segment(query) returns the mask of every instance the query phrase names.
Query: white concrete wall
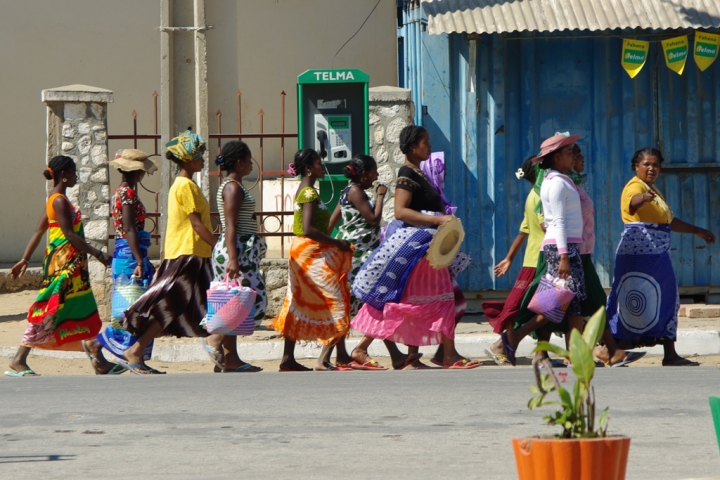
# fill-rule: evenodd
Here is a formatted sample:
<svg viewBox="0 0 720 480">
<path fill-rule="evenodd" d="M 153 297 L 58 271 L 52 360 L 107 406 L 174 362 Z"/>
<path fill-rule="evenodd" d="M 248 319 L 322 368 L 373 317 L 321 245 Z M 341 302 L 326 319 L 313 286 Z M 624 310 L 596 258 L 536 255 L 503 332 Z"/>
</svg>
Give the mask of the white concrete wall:
<svg viewBox="0 0 720 480">
<path fill-rule="evenodd" d="M 160 0 L 0 0 L 0 58 L 4 62 L 0 72 L 0 139 L 5 147 L 0 155 L 4 171 L 0 178 L 0 264 L 19 260 L 45 203 L 45 181 L 41 174 L 45 164 L 45 108 L 39 97 L 42 89 L 80 83 L 113 90 L 116 101 L 108 106 L 109 135 L 132 133 L 131 112 L 137 110 L 139 133 L 152 133 L 152 92 L 160 89 Z M 330 68 L 333 55 L 360 25 L 375 4 L 375 0 L 207 0 L 206 4 L 207 24 L 216 26 L 207 32 L 209 114 L 210 132 L 215 133 L 215 111 L 223 110 L 225 132 L 236 131 L 236 90 L 243 91 L 243 132 L 258 131 L 257 111 L 265 109 L 265 132 L 280 131 L 280 91 L 286 91 L 286 132 L 296 132 L 296 76 L 308 68 Z M 383 0 L 361 32 L 335 58 L 334 68 L 356 67 L 370 73 L 371 85 L 396 85 L 397 71 L 395 1 Z M 176 79 L 175 88 L 186 92 L 174 98 L 188 98 L 175 108 L 194 111 L 193 86 L 186 78 Z M 176 27 L 193 18 L 191 0 L 173 0 Z M 186 74 L 192 63 L 191 52 L 173 51 L 174 72 Z M 279 141 L 265 141 L 265 167 L 274 169 L 279 161 Z M 110 157 L 119 148 L 133 147 L 131 141 L 109 141 Z M 154 196 L 141 190 L 140 195 L 149 210 L 154 209 Z M 157 174 L 144 183 L 155 191 L 161 186 Z M 297 146 L 295 141 L 285 143 L 288 163 Z M 137 147 L 151 153 L 153 142 L 141 142 Z M 254 154 L 259 153 L 258 141 L 248 141 Z M 116 173 L 111 172 L 111 186 L 120 182 Z M 32 258 L 38 262 L 42 257 L 42 245 Z"/>
</svg>

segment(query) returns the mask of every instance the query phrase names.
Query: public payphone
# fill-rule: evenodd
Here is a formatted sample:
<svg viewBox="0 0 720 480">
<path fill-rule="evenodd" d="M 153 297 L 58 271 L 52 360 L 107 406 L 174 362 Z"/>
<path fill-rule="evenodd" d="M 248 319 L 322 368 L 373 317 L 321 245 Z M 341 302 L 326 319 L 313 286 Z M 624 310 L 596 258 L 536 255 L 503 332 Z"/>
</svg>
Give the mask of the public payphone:
<svg viewBox="0 0 720 480">
<path fill-rule="evenodd" d="M 347 185 L 348 181 L 341 172 L 344 167 L 356 154 L 369 154 L 369 77 L 366 73 L 356 69 L 337 69 L 333 70 L 309 70 L 299 75 L 297 80 L 298 102 L 298 149 L 311 148 L 317 151 L 322 159 L 329 175 L 319 181 L 320 196 L 330 210 L 333 211 L 341 190 Z"/>
<path fill-rule="evenodd" d="M 337 69 L 335 70 L 309 70 L 298 76 L 298 108 L 299 148 L 313 148 L 319 153 L 331 174 L 340 173 L 342 166 L 351 160 L 352 156 L 359 153 L 369 154 L 369 75 L 357 69 Z"/>
</svg>

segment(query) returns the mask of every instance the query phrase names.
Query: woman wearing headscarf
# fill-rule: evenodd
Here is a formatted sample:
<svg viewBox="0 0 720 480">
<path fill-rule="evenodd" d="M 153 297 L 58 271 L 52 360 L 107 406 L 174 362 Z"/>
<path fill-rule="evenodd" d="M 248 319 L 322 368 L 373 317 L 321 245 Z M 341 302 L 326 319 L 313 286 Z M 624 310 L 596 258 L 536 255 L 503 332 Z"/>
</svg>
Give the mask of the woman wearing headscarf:
<svg viewBox="0 0 720 480">
<path fill-rule="evenodd" d="M 154 173 L 157 169 L 155 162 L 149 159 L 146 153 L 136 149 L 125 149 L 117 152 L 115 159 L 108 164 L 116 168 L 121 175 L 120 185 L 115 189 L 110 201 L 115 237 L 115 245 L 112 262 L 113 298 L 119 295 L 118 290 L 134 281 L 137 285 L 147 287 L 152 280 L 153 269 L 148 258 L 148 249 L 151 243 L 150 233 L 145 230 L 146 210 L 137 193 L 137 185 L 141 182 L 145 175 Z M 96 373 L 101 374 L 107 370 L 110 364 L 103 355 L 102 348 L 106 349 L 118 358 L 124 358 L 125 351 L 137 341 L 137 337 L 121 327 L 122 317 L 114 308 L 111 313 L 111 323 L 95 338 L 83 342 L 83 347 Z M 153 345 L 149 345 L 144 354 L 144 360 L 150 360 Z M 109 370 L 110 375 L 118 368 Z M 120 367 L 121 372 L 126 369 Z"/>
<path fill-rule="evenodd" d="M 450 220 L 440 194 L 420 169 L 420 163 L 430 158 L 431 148 L 428 133 L 423 127 L 409 126 L 402 130 L 400 136 L 400 149 L 406 156 L 405 164 L 399 169 L 395 193 L 394 220 L 387 229 L 384 240 L 363 265 L 353 284 L 353 292 L 364 304 L 352 322 L 353 328 L 367 336 L 418 347 L 423 345 L 444 344 L 443 367 L 457 369 L 477 368 L 480 363 L 469 361 L 457 353 L 454 342 L 455 322 L 455 298 L 452 279 L 448 268 L 434 269 L 425 255 L 436 228 Z M 392 360 L 394 368 L 405 368 L 415 361 L 412 355 L 400 357 Z"/>
<path fill-rule="evenodd" d="M 256 292 L 255 302 L 251 313 L 255 326 L 259 326 L 265 316 L 267 301 L 267 295 L 264 280 L 260 270 L 260 262 L 267 250 L 266 242 L 257 234 L 257 222 L 255 214 L 255 200 L 247 189 L 242 185 L 243 178 L 252 172 L 252 156 L 248 145 L 241 141 L 232 141 L 225 144 L 215 162 L 227 175 L 218 188 L 216 200 L 222 226 L 221 236 L 213 250 L 212 261 L 214 281 L 219 282 L 234 278 L 244 287 L 252 288 Z M 249 372 L 258 372 L 263 369 L 242 361 L 237 352 L 237 333 L 224 335 L 220 344 L 209 344 L 222 357 L 221 366 L 215 366 L 215 371 L 226 373 Z"/>
<path fill-rule="evenodd" d="M 679 356 L 674 348 L 677 335 L 679 300 L 677 284 L 669 253 L 671 242 L 670 232 L 692 234 L 712 245 L 716 239 L 712 232 L 685 222 L 674 216 L 673 212 L 655 185 L 664 159 L 661 152 L 656 148 L 646 147 L 636 151 L 630 163 L 635 175 L 625 186 L 621 195 L 621 215 L 625 226 L 616 253 L 612 290 L 607 300 L 607 314 L 612 335 L 620 346 L 648 346 L 662 344 L 664 348 L 663 366 L 684 366 L 698 364 Z M 603 360 L 613 356 L 612 346 L 607 344 L 595 354 Z"/>
<path fill-rule="evenodd" d="M 153 339 L 161 335 L 172 335 L 178 337 L 205 337 L 208 333 L 199 325 L 206 314 L 207 292 L 212 276 L 210 259 L 215 241 L 210 220 L 210 206 L 192 179 L 193 174 L 201 171 L 204 163 L 203 156 L 206 146 L 202 137 L 187 130 L 166 144 L 166 158 L 177 165 L 178 172 L 168 194 L 167 225 L 164 240 L 164 259 L 157 271 L 149 288 L 125 313 L 122 324 L 130 333 L 138 336 L 137 341 L 125 351 L 126 362 L 118 362 L 137 374 L 153 374 L 162 373 L 144 364 L 143 351 Z M 202 339 L 211 358 L 219 363 L 220 358 L 216 358 Z"/>
<path fill-rule="evenodd" d="M 280 367 L 280 372 L 303 371 L 311 370 L 295 361 L 294 350 L 297 341 L 315 341 L 324 345 L 316 366 L 317 370 L 334 370 L 329 359 L 332 346 L 345 336 L 349 329 L 350 295 L 347 276 L 352 264 L 352 247 L 347 240 L 331 238 L 329 228 L 331 213 L 320 197 L 314 186 L 316 181 L 325 177 L 324 167 L 318 153 L 311 149 L 304 149 L 297 152 L 293 162 L 288 169 L 288 173 L 302 177 L 295 199 L 293 231 L 295 235 L 290 248 L 287 294 L 282 307 L 272 324 L 273 328 L 284 337 L 284 352 Z"/>
<path fill-rule="evenodd" d="M 584 273 L 579 247 L 583 240 L 583 221 L 580 197 L 573 181 L 568 175 L 575 163 L 573 148 L 578 136 L 565 133 L 557 133 L 542 143 L 540 152 L 533 161 L 547 172 L 543 179 L 540 175 L 537 180 L 541 182 L 540 195 L 546 230 L 542 245 L 543 255 L 538 258 L 535 279 L 525 295 L 520 314 L 516 316 L 515 328 L 507 330 L 501 334 L 503 349 L 507 359 L 512 365 L 516 364 L 515 351 L 523 337 L 543 327 L 541 339 L 549 339 L 550 331 L 544 328 L 550 320 L 543 315 L 522 315 L 535 292 L 541 276 L 547 274 L 567 280 L 567 288 L 576 293 L 567 309 L 566 315 L 568 322 L 565 333 L 572 329 L 583 330 L 582 302 L 587 298 Z"/>
<path fill-rule="evenodd" d="M 27 358 L 32 348 L 82 351 L 81 341 L 95 337 L 99 332 L 102 325 L 94 296 L 89 283 L 88 254 L 92 255 L 106 266 L 110 264 L 110 258 L 100 250 L 88 244 L 85 240 L 81 213 L 79 209 L 71 204 L 66 195 L 66 190 L 77 183 L 76 165 L 69 156 L 55 156 L 50 162 L 43 174 L 47 180 L 53 181 L 53 186 L 35 233 L 31 238 L 20 261 L 12 268 L 11 275 L 13 279 L 23 276 L 31 256 L 47 231 L 48 242 L 43 263 L 43 281 L 36 300 L 29 309 L 27 326 L 16 354 L 10 364 L 10 369 L 4 373 L 12 377 L 20 377 L 37 374 L 27 365 Z M 110 363 L 101 373 L 107 373 L 118 366 Z"/>
</svg>

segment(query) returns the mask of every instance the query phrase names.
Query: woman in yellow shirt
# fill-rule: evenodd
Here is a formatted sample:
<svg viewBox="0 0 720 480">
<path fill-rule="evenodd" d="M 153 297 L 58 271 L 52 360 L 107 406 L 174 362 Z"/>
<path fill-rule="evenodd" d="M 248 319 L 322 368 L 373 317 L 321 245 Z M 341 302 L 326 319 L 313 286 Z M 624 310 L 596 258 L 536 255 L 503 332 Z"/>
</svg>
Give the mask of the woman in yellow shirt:
<svg viewBox="0 0 720 480">
<path fill-rule="evenodd" d="M 658 177 L 664 160 L 661 152 L 654 148 L 646 147 L 636 152 L 631 163 L 636 176 L 627 183 L 621 195 L 621 213 L 625 227 L 617 249 L 612 290 L 607 301 L 607 314 L 612 335 L 621 347 L 648 346 L 663 344 L 664 348 L 663 366 L 698 365 L 696 363 L 680 357 L 675 350 L 679 304 L 677 284 L 669 254 L 671 241 L 670 232 L 694 234 L 709 244 L 715 243 L 715 235 L 707 230 L 684 222 L 674 216 L 672 211 L 654 184 Z M 599 358 L 612 357 L 614 344 L 606 342 L 606 346 L 597 353 Z"/>
<path fill-rule="evenodd" d="M 192 178 L 193 174 L 202 170 L 204 162 L 203 153 L 206 148 L 204 140 L 198 135 L 186 130 L 166 144 L 166 157 L 180 167 L 176 178 L 169 191 L 166 234 L 164 240 L 164 259 L 157 271 L 147 292 L 124 313 L 123 326 L 131 333 L 139 336 L 138 341 L 125 352 L 127 363 L 117 362 L 138 374 L 152 374 L 163 373 L 146 366 L 142 357 L 145 348 L 154 337 L 162 335 L 173 335 L 179 337 L 204 337 L 208 334 L 199 324 L 206 314 L 207 292 L 212 276 L 210 256 L 216 239 L 212 233 L 209 204 Z M 221 359 L 216 350 L 202 341 L 215 362 L 219 363 Z M 216 345 L 222 341 L 222 335 L 213 335 Z"/>
</svg>

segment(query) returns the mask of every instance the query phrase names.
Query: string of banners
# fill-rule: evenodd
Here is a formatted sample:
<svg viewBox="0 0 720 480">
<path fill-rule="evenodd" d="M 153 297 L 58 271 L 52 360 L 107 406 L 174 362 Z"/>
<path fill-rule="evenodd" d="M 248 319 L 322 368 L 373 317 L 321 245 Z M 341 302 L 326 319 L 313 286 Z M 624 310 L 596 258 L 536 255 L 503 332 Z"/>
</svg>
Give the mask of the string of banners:
<svg viewBox="0 0 720 480">
<path fill-rule="evenodd" d="M 693 56 L 696 64 L 701 71 L 705 71 L 717 58 L 720 45 L 720 35 L 701 32 L 695 32 L 694 41 Z M 650 42 L 646 41 L 630 39 L 624 39 L 622 49 L 622 65 L 630 77 L 634 78 L 640 71 L 646 63 Z M 688 34 L 661 41 L 667 67 L 681 76 L 687 61 L 689 50 Z"/>
</svg>

